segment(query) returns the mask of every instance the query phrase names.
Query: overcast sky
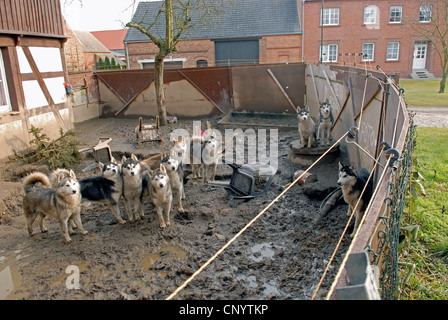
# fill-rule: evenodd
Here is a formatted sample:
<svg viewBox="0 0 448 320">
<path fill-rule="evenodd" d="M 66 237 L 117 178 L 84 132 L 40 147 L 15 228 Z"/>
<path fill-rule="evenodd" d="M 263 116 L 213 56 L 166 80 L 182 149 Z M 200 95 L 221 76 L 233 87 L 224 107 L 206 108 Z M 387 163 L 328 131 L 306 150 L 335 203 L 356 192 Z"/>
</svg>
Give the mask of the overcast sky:
<svg viewBox="0 0 448 320">
<path fill-rule="evenodd" d="M 61 0 L 62 12 L 72 30 L 89 31 L 114 30 L 123 28 L 126 23 L 130 21 L 137 6 L 138 2 L 143 0 Z"/>
</svg>

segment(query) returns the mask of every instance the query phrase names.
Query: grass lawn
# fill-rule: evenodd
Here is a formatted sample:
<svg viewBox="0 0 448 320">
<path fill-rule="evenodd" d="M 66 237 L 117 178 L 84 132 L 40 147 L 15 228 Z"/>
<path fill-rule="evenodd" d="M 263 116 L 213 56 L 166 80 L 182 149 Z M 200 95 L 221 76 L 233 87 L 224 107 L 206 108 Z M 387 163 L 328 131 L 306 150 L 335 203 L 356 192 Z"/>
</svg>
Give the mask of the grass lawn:
<svg viewBox="0 0 448 320">
<path fill-rule="evenodd" d="M 448 300 L 448 128 L 434 128 L 418 127 L 414 155 L 418 162 L 414 169 L 421 173 L 424 178 L 422 184 L 426 192 L 426 196 L 417 198 L 415 212 L 409 214 L 409 207 L 405 210 L 402 226 L 415 225 L 420 225 L 417 241 L 412 242 L 410 249 L 406 245 L 399 260 L 410 263 L 415 263 L 416 267 L 413 274 L 410 278 L 409 283 L 402 288 L 400 299 L 421 300 Z M 405 274 L 401 273 L 401 279 L 405 278 Z"/>
<path fill-rule="evenodd" d="M 445 91 L 445 93 L 439 93 L 440 80 L 400 80 L 399 84 L 405 91 L 404 96 L 406 103 L 410 106 L 448 106 L 448 87 Z"/>
</svg>

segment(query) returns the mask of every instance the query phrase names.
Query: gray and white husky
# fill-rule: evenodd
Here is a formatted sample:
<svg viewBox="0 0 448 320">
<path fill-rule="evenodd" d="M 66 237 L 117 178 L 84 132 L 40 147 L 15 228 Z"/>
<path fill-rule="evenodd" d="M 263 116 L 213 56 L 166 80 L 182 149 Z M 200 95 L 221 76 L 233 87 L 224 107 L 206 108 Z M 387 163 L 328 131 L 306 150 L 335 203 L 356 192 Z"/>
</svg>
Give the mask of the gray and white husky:
<svg viewBox="0 0 448 320">
<path fill-rule="evenodd" d="M 359 199 L 359 203 L 356 209 L 355 218 L 355 225 L 351 237 L 353 237 L 357 230 L 373 193 L 373 180 L 371 179 L 368 181 L 370 174 L 368 170 L 364 168 L 355 169 L 354 165 L 345 166 L 339 161 L 339 174 L 337 184 L 342 187 L 342 191 L 344 200 L 349 206 L 347 214 L 350 217 Z M 360 197 L 363 190 L 366 185 L 367 182 L 367 186 L 361 198 Z"/>
<path fill-rule="evenodd" d="M 48 232 L 44 225 L 44 217 L 49 216 L 58 219 L 60 224 L 61 230 L 65 240 L 68 244 L 72 241 L 70 236 L 73 232 L 71 221 L 75 224 L 83 235 L 87 234 L 83 227 L 80 216 L 81 205 L 80 186 L 73 171 L 70 170 L 68 178 L 64 178 L 60 180 L 55 188 L 52 188 L 49 177 L 44 174 L 39 172 L 32 173 L 23 179 L 23 185 L 25 193 L 23 204 L 24 213 L 26 218 L 29 235 L 33 236 L 33 223 L 38 216 L 40 228 L 42 232 Z"/>
<path fill-rule="evenodd" d="M 331 105 L 327 102 L 323 102 L 321 106 L 320 107 L 320 117 L 319 121 L 317 137 L 320 139 L 320 144 L 323 145 L 330 145 L 331 135 L 331 130 L 334 120 Z"/>
<path fill-rule="evenodd" d="M 316 137 L 316 125 L 310 114 L 308 107 L 302 108 L 297 108 L 297 115 L 299 123 L 298 128 L 300 134 L 301 144 L 301 148 L 305 147 L 310 148 L 315 145 Z"/>
<path fill-rule="evenodd" d="M 184 209 L 182 205 L 182 199 L 186 198 L 185 196 L 183 178 L 184 174 L 183 173 L 183 166 L 181 161 L 179 161 L 175 153 L 171 152 L 162 162 L 168 175 L 172 191 L 175 192 L 178 209 L 180 213 L 184 213 Z"/>
<path fill-rule="evenodd" d="M 143 208 L 145 200 L 148 195 L 149 175 L 147 171 L 143 169 L 137 157 L 132 153 L 130 158 L 122 157 L 121 168 L 123 179 L 123 197 L 125 207 L 129 221 L 133 222 L 144 218 L 144 213 Z"/>
<path fill-rule="evenodd" d="M 121 213 L 119 207 L 119 200 L 123 192 L 123 179 L 120 167 L 116 162 L 114 158 L 112 161 L 108 163 L 99 162 L 99 167 L 102 173 L 98 176 L 84 178 L 79 181 L 81 189 L 82 202 L 93 202 L 107 204 L 111 209 L 119 224 L 123 224 L 127 222 L 121 218 Z"/>
<path fill-rule="evenodd" d="M 164 165 L 160 164 L 159 168 L 153 171 L 150 171 L 150 180 L 149 193 L 151 200 L 155 207 L 159 219 L 160 227 L 163 229 L 170 226 L 170 216 L 172 201 L 173 200 L 172 191 L 170 184 L 170 179 Z"/>
</svg>

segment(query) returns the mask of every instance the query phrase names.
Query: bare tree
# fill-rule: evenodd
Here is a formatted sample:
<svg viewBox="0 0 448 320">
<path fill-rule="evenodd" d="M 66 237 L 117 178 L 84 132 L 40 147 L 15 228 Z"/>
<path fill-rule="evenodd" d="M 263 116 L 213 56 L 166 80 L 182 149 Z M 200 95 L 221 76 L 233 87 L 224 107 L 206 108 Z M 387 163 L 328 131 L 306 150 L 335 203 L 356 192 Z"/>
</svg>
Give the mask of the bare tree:
<svg viewBox="0 0 448 320">
<path fill-rule="evenodd" d="M 419 19 L 417 20 L 410 21 L 411 28 L 418 34 L 424 37 L 427 41 L 431 43 L 439 56 L 442 70 L 442 78 L 440 82 L 440 86 L 439 93 L 444 93 L 448 74 L 448 0 L 425 0 L 421 2 L 421 6 L 426 6 L 421 11 Z"/>
<path fill-rule="evenodd" d="M 168 55 L 177 51 L 176 46 L 188 28 L 192 28 L 196 25 L 204 23 L 204 18 L 213 11 L 215 14 L 219 13 L 220 6 L 224 0 L 217 1 L 209 0 L 164 0 L 161 4 L 158 12 L 149 24 L 145 16 L 140 22 L 132 21 L 126 24 L 127 27 L 131 27 L 136 29 L 147 36 L 159 49 L 154 61 L 154 81 L 158 110 L 162 125 L 167 124 L 167 115 L 165 94 L 163 86 L 164 80 L 164 60 Z M 159 36 L 155 30 L 156 25 L 163 22 L 163 16 L 165 19 L 165 36 Z M 199 21 L 192 21 L 192 15 Z M 191 14 L 194 9 L 195 15 Z"/>
</svg>

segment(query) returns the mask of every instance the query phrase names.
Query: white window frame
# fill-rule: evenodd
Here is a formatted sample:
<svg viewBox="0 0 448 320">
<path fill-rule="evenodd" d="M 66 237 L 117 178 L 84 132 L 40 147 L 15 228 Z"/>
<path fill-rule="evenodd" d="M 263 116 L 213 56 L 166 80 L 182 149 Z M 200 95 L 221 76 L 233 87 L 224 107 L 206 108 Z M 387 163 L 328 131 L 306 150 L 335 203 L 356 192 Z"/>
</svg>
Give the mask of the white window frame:
<svg viewBox="0 0 448 320">
<path fill-rule="evenodd" d="M 322 62 L 327 62 L 325 63 L 333 62 L 337 62 L 338 56 L 338 44 L 326 44 L 322 46 L 320 46 L 320 52 L 319 57 L 322 57 Z M 334 55 L 335 59 L 330 59 L 330 55 L 327 53 L 331 50 L 335 50 L 335 54 Z"/>
<path fill-rule="evenodd" d="M 3 56 L 1 50 L 0 51 L 0 68 L 1 80 L 0 80 L 3 85 L 3 92 L 6 103 L 5 105 L 0 105 L 0 113 L 5 113 L 10 112 L 12 111 L 11 106 L 7 81 L 4 64 Z"/>
<path fill-rule="evenodd" d="M 364 8 L 364 24 L 367 25 L 376 24 L 377 22 L 377 13 L 378 11 L 376 6 L 369 6 Z"/>
<path fill-rule="evenodd" d="M 430 5 L 421 5 L 419 9 L 419 22 L 422 23 L 430 23 L 432 19 L 432 6 Z M 427 12 L 424 12 L 425 8 L 428 12 L 429 10 L 429 16 L 428 18 Z M 422 16 L 425 19 L 423 20 L 422 21 Z"/>
<path fill-rule="evenodd" d="M 363 43 L 362 46 L 362 52 L 363 54 L 362 61 L 374 61 L 375 44 L 373 43 Z M 365 56 L 365 46 L 367 45 L 371 46 L 371 59 L 368 54 L 366 58 Z"/>
<path fill-rule="evenodd" d="M 386 57 L 386 61 L 398 61 L 399 59 L 400 43 L 395 41 L 392 41 L 387 43 Z M 392 47 L 392 45 L 396 45 L 396 47 Z"/>
<path fill-rule="evenodd" d="M 398 24 L 402 23 L 403 15 L 403 7 L 401 6 L 391 6 L 390 9 L 389 19 L 389 23 L 394 24 Z M 395 20 L 397 17 L 396 15 L 392 15 L 393 12 L 399 12 L 399 21 Z"/>
<path fill-rule="evenodd" d="M 339 25 L 339 22 L 340 12 L 339 8 L 324 8 L 323 11 L 321 9 L 321 25 L 326 26 L 334 26 Z"/>
</svg>

